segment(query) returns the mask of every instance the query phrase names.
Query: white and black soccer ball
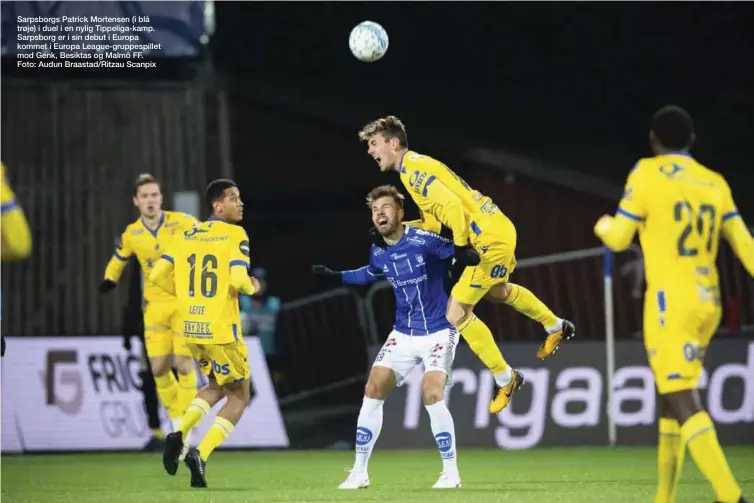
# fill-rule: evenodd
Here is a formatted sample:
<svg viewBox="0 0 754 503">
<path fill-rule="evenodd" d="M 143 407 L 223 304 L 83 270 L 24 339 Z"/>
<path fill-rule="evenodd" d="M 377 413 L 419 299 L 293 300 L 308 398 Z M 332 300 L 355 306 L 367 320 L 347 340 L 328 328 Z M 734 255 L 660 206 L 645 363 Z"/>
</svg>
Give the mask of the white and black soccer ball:
<svg viewBox="0 0 754 503">
<path fill-rule="evenodd" d="M 371 21 L 363 21 L 353 28 L 350 34 L 349 41 L 350 50 L 356 58 L 364 62 L 373 62 L 382 58 L 388 49 L 389 41 L 387 33 L 383 27 L 379 24 Z"/>
</svg>

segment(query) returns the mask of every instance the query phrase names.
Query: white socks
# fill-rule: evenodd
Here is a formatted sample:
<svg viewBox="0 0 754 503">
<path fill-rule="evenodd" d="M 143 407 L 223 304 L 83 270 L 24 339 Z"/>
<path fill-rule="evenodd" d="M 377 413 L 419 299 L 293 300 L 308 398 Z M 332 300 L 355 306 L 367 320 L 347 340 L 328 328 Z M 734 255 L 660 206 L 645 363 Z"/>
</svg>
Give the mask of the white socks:
<svg viewBox="0 0 754 503">
<path fill-rule="evenodd" d="M 563 320 L 559 318 L 557 323 L 551 327 L 547 327 L 546 330 L 548 334 L 553 334 L 563 329 Z"/>
<path fill-rule="evenodd" d="M 458 473 L 456 453 L 456 441 L 454 423 L 452 416 L 444 401 L 440 401 L 432 405 L 424 405 L 430 417 L 432 432 L 437 444 L 443 463 L 443 472 L 456 474 Z"/>
<path fill-rule="evenodd" d="M 502 388 L 510 384 L 513 378 L 512 370 L 510 366 L 507 366 L 506 370 L 500 374 L 494 375 L 494 379 L 497 385 Z"/>
<path fill-rule="evenodd" d="M 353 472 L 367 473 L 367 465 L 375 444 L 380 434 L 383 421 L 383 408 L 384 400 L 372 399 L 364 396 L 362 405 L 357 422 L 355 453 L 355 460 L 353 468 Z"/>
</svg>

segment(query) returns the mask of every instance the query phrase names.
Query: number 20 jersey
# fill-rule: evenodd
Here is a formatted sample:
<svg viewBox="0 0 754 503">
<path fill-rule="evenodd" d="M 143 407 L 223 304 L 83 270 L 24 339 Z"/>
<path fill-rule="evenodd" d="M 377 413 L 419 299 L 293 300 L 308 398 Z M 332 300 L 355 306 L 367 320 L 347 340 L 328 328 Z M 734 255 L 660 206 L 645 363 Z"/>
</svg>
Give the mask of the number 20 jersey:
<svg viewBox="0 0 754 503">
<path fill-rule="evenodd" d="M 183 323 L 183 332 L 187 342 L 195 344 L 226 344 L 242 338 L 238 293 L 231 285 L 231 269 L 239 267 L 245 275 L 250 263 L 248 236 L 242 227 L 219 220 L 210 219 L 176 237 L 165 259 L 173 261 L 176 294 Z"/>
<path fill-rule="evenodd" d="M 641 159 L 629 175 L 624 194 L 617 213 L 639 222 L 639 236 L 644 255 L 648 291 L 670 290 L 686 296 L 689 302 L 719 302 L 719 279 L 715 263 L 718 252 L 721 230 L 725 222 L 739 215 L 732 198 L 730 188 L 722 176 L 699 163 L 687 154 L 680 153 Z"/>
</svg>

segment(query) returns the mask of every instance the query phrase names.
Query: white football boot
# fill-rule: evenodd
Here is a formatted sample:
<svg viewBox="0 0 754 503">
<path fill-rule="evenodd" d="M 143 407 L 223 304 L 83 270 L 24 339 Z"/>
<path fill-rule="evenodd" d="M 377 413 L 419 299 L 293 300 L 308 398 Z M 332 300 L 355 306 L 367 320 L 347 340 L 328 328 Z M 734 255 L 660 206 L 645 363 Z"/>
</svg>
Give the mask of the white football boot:
<svg viewBox="0 0 754 503">
<path fill-rule="evenodd" d="M 458 473 L 454 473 L 442 472 L 437 482 L 433 486 L 434 489 L 451 489 L 458 488 L 462 487 L 460 477 Z"/>
<path fill-rule="evenodd" d="M 339 489 L 364 489 L 368 487 L 370 483 L 369 478 L 367 473 L 361 472 L 350 471 L 350 472 L 346 480 L 339 485 Z"/>
</svg>

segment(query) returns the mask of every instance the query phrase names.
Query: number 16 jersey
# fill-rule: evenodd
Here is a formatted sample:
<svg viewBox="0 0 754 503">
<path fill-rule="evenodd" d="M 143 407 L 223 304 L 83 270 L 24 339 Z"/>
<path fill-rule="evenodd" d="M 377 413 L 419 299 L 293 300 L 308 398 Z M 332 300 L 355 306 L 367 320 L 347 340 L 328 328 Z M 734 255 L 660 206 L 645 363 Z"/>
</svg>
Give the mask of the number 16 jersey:
<svg viewBox="0 0 754 503">
<path fill-rule="evenodd" d="M 707 168 L 684 152 L 641 159 L 629 175 L 624 194 L 619 206 L 618 214 L 639 222 L 639 237 L 644 255 L 647 286 L 649 292 L 673 291 L 686 298 L 687 302 L 719 303 L 719 280 L 716 265 L 720 236 L 726 222 L 739 216 L 733 201 L 728 184 L 721 175 Z"/>
<path fill-rule="evenodd" d="M 248 236 L 242 227 L 212 218 L 176 237 L 169 251 L 161 257 L 173 263 L 175 290 L 183 323 L 183 333 L 188 343 L 204 345 L 209 344 L 226 344 L 242 338 L 238 296 L 235 277 L 242 275 L 247 283 L 250 260 Z"/>
</svg>

